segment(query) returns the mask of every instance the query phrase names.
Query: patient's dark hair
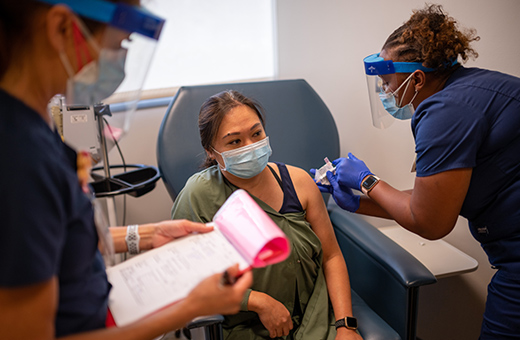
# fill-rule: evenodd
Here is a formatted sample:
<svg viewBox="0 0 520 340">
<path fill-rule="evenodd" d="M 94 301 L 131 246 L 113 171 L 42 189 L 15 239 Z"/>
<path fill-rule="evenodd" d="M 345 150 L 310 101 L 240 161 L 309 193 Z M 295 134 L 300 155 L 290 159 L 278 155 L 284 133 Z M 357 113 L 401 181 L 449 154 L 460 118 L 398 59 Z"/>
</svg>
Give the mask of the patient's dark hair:
<svg viewBox="0 0 520 340">
<path fill-rule="evenodd" d="M 237 91 L 232 90 L 228 90 L 216 94 L 207 99 L 202 105 L 200 110 L 198 122 L 201 143 L 204 149 L 210 151 L 223 119 L 226 114 L 236 107 L 243 105 L 247 106 L 253 110 L 258 116 L 263 127 L 265 128 L 264 110 L 259 103 L 252 99 L 245 96 Z M 217 164 L 216 160 L 212 159 L 206 153 L 206 159 L 200 168 L 207 168 L 213 165 Z"/>
<path fill-rule="evenodd" d="M 467 61 L 468 57 L 477 58 L 479 54 L 469 45 L 474 41 L 478 41 L 480 38 L 474 29 L 460 29 L 456 20 L 446 14 L 441 5 L 431 4 L 427 4 L 423 9 L 414 11 L 410 19 L 392 33 L 384 44 L 381 50 L 386 50 L 392 57 L 393 61 L 412 62 L 422 62 L 424 66 L 436 69 L 438 74 L 445 73 L 449 73 L 459 66 L 451 64 L 460 57 L 463 62 Z"/>
</svg>

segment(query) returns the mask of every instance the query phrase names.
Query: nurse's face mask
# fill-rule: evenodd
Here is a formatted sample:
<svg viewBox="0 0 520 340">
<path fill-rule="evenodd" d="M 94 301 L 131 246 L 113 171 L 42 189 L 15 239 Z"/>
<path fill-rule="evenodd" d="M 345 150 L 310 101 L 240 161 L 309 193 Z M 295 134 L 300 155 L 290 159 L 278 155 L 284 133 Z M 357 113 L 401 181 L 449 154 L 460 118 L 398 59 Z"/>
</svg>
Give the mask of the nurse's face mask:
<svg viewBox="0 0 520 340">
<path fill-rule="evenodd" d="M 409 87 L 412 77 L 414 73 L 411 73 L 406 79 L 398 88 L 396 91 L 385 91 L 384 86 L 379 94 L 380 99 L 386 111 L 395 118 L 400 120 L 404 120 L 411 119 L 413 115 L 415 110 L 413 105 L 413 101 L 419 92 L 416 89 L 414 96 L 407 105 L 402 106 L 402 102 L 405 95 Z M 406 83 L 406 86 L 400 100 L 398 104 L 396 101 L 396 95 L 399 91 Z"/>
<path fill-rule="evenodd" d="M 272 152 L 269 142 L 269 137 L 267 137 L 262 140 L 233 150 L 225 151 L 221 153 L 213 148 L 214 152 L 220 155 L 223 159 L 225 167 L 223 167 L 219 164 L 222 170 L 240 178 L 247 179 L 251 178 L 261 173 L 267 165 L 270 156 Z"/>
<path fill-rule="evenodd" d="M 365 70 L 367 81 L 373 126 L 383 129 L 391 125 L 395 119 L 410 119 L 414 113 L 414 108 L 412 103 L 418 92 L 416 91 L 414 96 L 408 104 L 403 105 L 402 99 L 407 92 L 413 75 L 418 70 L 425 72 L 431 72 L 435 70 L 424 66 L 419 62 L 395 62 L 391 60 L 386 60 L 379 53 L 368 56 L 364 60 Z M 396 73 L 410 73 L 406 80 L 399 86 L 397 90 L 392 92 L 387 89 L 385 83 L 397 84 Z M 405 85 L 403 93 L 398 103 L 396 93 Z"/>
<path fill-rule="evenodd" d="M 72 25 L 77 64 L 80 68 L 78 73 L 74 74 L 72 65 L 63 51 L 60 54 L 61 60 L 69 76 L 67 84 L 66 99 L 72 103 L 91 103 L 96 104 L 111 96 L 121 84 L 125 77 L 125 65 L 127 49 L 121 47 L 117 48 L 101 47 L 99 45 L 79 18 L 76 18 Z M 99 57 L 94 61 L 89 50 L 93 50 Z"/>
</svg>

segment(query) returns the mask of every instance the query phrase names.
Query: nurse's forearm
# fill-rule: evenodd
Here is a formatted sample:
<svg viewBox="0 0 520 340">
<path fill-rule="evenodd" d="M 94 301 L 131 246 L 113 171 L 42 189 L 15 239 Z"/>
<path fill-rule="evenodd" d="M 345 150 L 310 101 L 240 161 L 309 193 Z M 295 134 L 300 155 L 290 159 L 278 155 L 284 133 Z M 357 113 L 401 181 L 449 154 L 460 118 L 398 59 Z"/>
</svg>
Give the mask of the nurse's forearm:
<svg viewBox="0 0 520 340">
<path fill-rule="evenodd" d="M 388 219 L 392 219 L 391 215 L 378 204 L 374 201 L 370 199 L 370 198 L 363 195 L 362 195 L 360 199 L 360 205 L 356 213 L 369 216 L 384 218 Z"/>
<path fill-rule="evenodd" d="M 389 218 L 394 220 L 400 225 L 406 229 L 423 237 L 429 239 L 438 239 L 443 237 L 449 233 L 453 228 L 458 213 L 449 213 L 448 207 L 444 208 L 433 206 L 439 204 L 433 193 L 423 194 L 427 200 L 422 200 L 422 204 L 416 204 L 412 207 L 412 194 L 408 191 L 401 191 L 394 188 L 384 181 L 380 181 L 372 190 L 368 195 L 369 198 L 372 203 L 364 201 L 364 206 L 360 213 L 366 212 L 370 215 Z M 373 210 L 370 211 L 363 210 L 368 206 Z M 374 211 L 378 211 L 378 215 L 369 213 Z M 452 211 L 458 208 L 449 207 Z M 378 210 L 374 206 L 380 206 Z M 416 194 L 414 189 L 413 195 Z M 445 197 L 444 200 L 449 201 Z"/>
<path fill-rule="evenodd" d="M 383 208 L 374 200 L 365 195 L 361 195 L 360 206 L 356 212 L 356 213 L 365 215 L 370 216 L 384 218 L 389 219 L 393 219 L 392 215 Z M 391 187 L 387 184 L 391 188 L 394 190 L 404 194 L 411 195 L 412 189 L 402 191 L 398 191 L 398 190 Z"/>
</svg>

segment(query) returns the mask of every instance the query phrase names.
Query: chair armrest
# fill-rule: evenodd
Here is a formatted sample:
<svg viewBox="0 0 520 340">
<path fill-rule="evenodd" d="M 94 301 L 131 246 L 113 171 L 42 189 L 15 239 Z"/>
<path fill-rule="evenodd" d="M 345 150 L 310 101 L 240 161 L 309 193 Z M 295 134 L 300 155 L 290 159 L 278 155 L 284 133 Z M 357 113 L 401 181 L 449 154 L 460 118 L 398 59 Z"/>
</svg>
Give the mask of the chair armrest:
<svg viewBox="0 0 520 340">
<path fill-rule="evenodd" d="M 358 321 L 359 328 L 357 328 L 364 340 L 401 340 L 401 338 L 397 332 L 392 328 L 368 306 L 355 291 L 351 291 L 352 299 L 352 304 L 353 312 Z"/>
<path fill-rule="evenodd" d="M 186 328 L 191 329 L 222 323 L 224 321 L 224 317 L 221 315 L 216 314 L 218 315 L 205 316 L 197 317 L 192 320 L 187 324 Z"/>
<path fill-rule="evenodd" d="M 434 275 L 418 260 L 372 225 L 359 217 L 340 208 L 333 200 L 329 200 L 328 208 L 330 217 L 338 242 L 347 264 L 352 289 L 380 316 L 405 339 L 415 337 L 417 306 L 418 287 L 436 282 Z"/>
</svg>

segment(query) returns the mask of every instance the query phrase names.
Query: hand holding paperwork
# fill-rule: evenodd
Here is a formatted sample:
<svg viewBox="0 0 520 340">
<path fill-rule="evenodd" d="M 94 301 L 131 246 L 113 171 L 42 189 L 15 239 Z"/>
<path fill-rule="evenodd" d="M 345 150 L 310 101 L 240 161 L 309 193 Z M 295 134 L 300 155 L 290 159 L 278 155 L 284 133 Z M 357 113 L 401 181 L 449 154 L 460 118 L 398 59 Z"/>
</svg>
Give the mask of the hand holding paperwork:
<svg viewBox="0 0 520 340">
<path fill-rule="evenodd" d="M 117 325 L 122 326 L 137 320 L 186 297 L 195 286 L 205 278 L 213 274 L 221 272 L 238 262 L 241 272 L 251 267 L 262 267 L 285 260 L 290 252 L 289 242 L 285 235 L 271 219 L 244 190 L 236 190 L 213 217 L 214 231 L 206 234 L 192 234 L 173 241 L 161 247 L 154 249 L 107 269 L 108 279 L 113 286 L 109 298 L 109 307 Z"/>
</svg>

